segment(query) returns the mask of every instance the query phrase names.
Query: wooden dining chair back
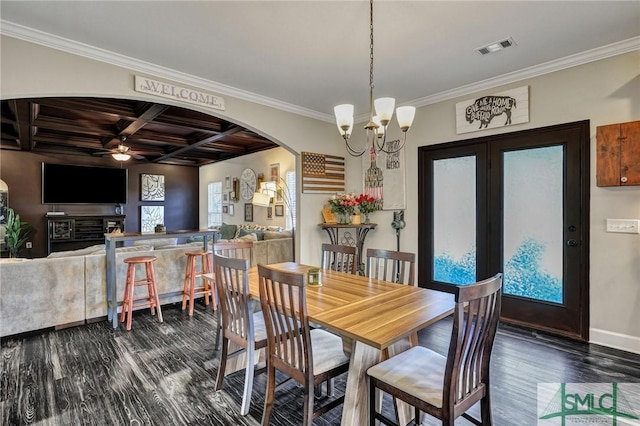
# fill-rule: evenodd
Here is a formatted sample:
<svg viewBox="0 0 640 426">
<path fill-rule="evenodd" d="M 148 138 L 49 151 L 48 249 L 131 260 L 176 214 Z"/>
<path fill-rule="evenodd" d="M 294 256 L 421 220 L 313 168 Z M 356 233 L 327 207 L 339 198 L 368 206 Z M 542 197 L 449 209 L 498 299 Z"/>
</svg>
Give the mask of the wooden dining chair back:
<svg viewBox="0 0 640 426">
<path fill-rule="evenodd" d="M 491 355 L 500 315 L 502 287 L 502 274 L 498 273 L 491 278 L 469 285 L 455 287 L 455 308 L 452 332 L 447 357 L 443 356 L 423 346 L 415 346 L 366 370 L 370 386 L 369 398 L 370 416 L 370 425 L 374 425 L 377 419 L 388 425 L 396 425 L 393 421 L 376 410 L 376 389 L 381 390 L 415 407 L 416 424 L 421 424 L 421 413 L 425 412 L 441 420 L 443 425 L 453 425 L 456 418 L 461 416 L 475 424 L 487 426 L 492 424 L 491 414 L 489 373 Z M 466 413 L 468 409 L 480 400 L 481 421 Z"/>
<path fill-rule="evenodd" d="M 345 272 L 355 274 L 357 274 L 357 256 L 356 258 L 357 248 L 354 246 L 339 245 L 324 243 L 321 248 L 322 252 L 321 267 L 324 269 L 329 269 L 341 272 Z"/>
<path fill-rule="evenodd" d="M 214 254 L 215 273 L 216 277 L 215 282 L 219 299 L 219 304 L 222 334 L 222 346 L 215 390 L 220 390 L 224 381 L 226 365 L 228 359 L 244 354 L 246 359 L 244 389 L 241 410 L 242 415 L 248 414 L 253 384 L 254 375 L 266 371 L 265 367 L 255 370 L 255 354 L 256 350 L 267 347 L 267 337 L 262 311 L 254 312 L 253 303 L 250 297 L 248 278 L 249 261 L 245 259 L 234 259 Z M 237 350 L 229 354 L 230 343 L 234 343 Z"/>
<path fill-rule="evenodd" d="M 260 300 L 267 331 L 268 345 L 267 368 L 268 376 L 262 423 L 265 426 L 269 424 L 275 393 L 276 369 L 300 383 L 304 388 L 304 403 L 303 426 L 310 426 L 315 418 L 343 403 L 344 395 L 334 398 L 318 407 L 314 407 L 314 389 L 320 384 L 347 371 L 349 366 L 349 360 L 342 350 L 342 341 L 340 337 L 322 329 L 312 329 L 309 324 L 306 301 L 306 274 L 277 270 L 267 265 L 258 266 Z"/>
<path fill-rule="evenodd" d="M 415 286 L 415 253 L 369 248 L 367 251 L 367 277 Z"/>
<path fill-rule="evenodd" d="M 244 259 L 248 260 L 251 264 L 253 253 L 253 242 L 249 241 L 230 241 L 226 242 L 220 242 L 214 243 L 212 252 L 230 258 L 240 259 Z"/>
<path fill-rule="evenodd" d="M 244 259 L 249 261 L 250 265 L 252 261 L 253 251 L 253 243 L 250 241 L 227 241 L 225 242 L 220 242 L 214 243 L 212 250 L 213 254 L 217 254 L 228 258 L 239 259 Z M 218 311 L 218 326 L 216 330 L 215 345 L 216 352 L 220 348 L 222 324 L 220 316 Z M 215 272 L 215 257 L 212 261 L 214 270 Z M 217 304 L 218 297 L 217 294 L 213 294 Z"/>
</svg>

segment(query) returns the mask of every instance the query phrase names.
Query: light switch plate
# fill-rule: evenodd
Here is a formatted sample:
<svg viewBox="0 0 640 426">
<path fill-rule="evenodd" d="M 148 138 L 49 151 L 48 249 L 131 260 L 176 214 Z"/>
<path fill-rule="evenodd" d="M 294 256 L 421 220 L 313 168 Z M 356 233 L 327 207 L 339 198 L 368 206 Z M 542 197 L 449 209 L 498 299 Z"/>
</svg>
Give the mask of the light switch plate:
<svg viewBox="0 0 640 426">
<path fill-rule="evenodd" d="M 636 234 L 640 233 L 640 220 L 636 219 L 607 219 L 606 226 L 606 232 L 621 233 L 627 233 Z"/>
</svg>

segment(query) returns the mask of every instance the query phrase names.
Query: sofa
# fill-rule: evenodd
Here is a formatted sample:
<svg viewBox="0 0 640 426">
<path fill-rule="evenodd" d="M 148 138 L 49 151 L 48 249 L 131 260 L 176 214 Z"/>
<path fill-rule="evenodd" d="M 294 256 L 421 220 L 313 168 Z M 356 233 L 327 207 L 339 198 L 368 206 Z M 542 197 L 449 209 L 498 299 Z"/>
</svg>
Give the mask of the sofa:
<svg viewBox="0 0 640 426">
<path fill-rule="evenodd" d="M 13 260 L 3 259 L 0 265 L 0 273 L 2 277 L 2 294 L 0 298 L 0 337 L 53 327 L 60 328 L 103 319 L 107 316 L 106 289 L 106 260 L 104 244 L 66 252 L 55 252 L 46 258 Z M 141 242 L 137 240 L 136 245 L 116 248 L 116 277 L 118 300 L 122 300 L 126 275 L 126 264 L 122 261 L 129 256 L 153 255 L 157 257 L 154 267 L 161 304 L 167 304 L 182 301 L 181 294 L 186 266 L 186 252 L 203 246 L 201 241 L 181 244 L 161 239 L 154 239 Z M 284 234 L 277 238 L 258 241 L 254 234 L 238 238 L 254 242 L 252 265 L 293 261 L 293 240 Z"/>
</svg>

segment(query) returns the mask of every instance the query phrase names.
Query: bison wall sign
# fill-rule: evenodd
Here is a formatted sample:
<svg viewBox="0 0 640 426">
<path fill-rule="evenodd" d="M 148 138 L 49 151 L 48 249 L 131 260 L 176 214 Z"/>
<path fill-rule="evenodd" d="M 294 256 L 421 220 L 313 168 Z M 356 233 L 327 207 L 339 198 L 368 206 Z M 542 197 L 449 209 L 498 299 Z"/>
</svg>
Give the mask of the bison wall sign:
<svg viewBox="0 0 640 426">
<path fill-rule="evenodd" d="M 484 96 L 460 102 L 456 104 L 456 130 L 457 134 L 465 133 L 480 130 L 506 126 L 528 122 L 529 118 L 528 93 L 528 86 L 524 86 L 519 88 L 491 95 Z"/>
</svg>

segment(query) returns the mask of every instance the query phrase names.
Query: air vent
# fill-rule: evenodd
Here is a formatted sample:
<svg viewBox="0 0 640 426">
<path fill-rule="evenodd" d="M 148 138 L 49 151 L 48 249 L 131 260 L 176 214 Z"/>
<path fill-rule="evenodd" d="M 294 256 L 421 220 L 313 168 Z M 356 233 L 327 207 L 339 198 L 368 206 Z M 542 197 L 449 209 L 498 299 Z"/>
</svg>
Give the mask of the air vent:
<svg viewBox="0 0 640 426">
<path fill-rule="evenodd" d="M 516 45 L 512 38 L 507 39 L 491 43 L 485 46 L 474 49 L 482 55 L 487 55 L 485 54 L 493 53 L 512 46 Z"/>
</svg>

